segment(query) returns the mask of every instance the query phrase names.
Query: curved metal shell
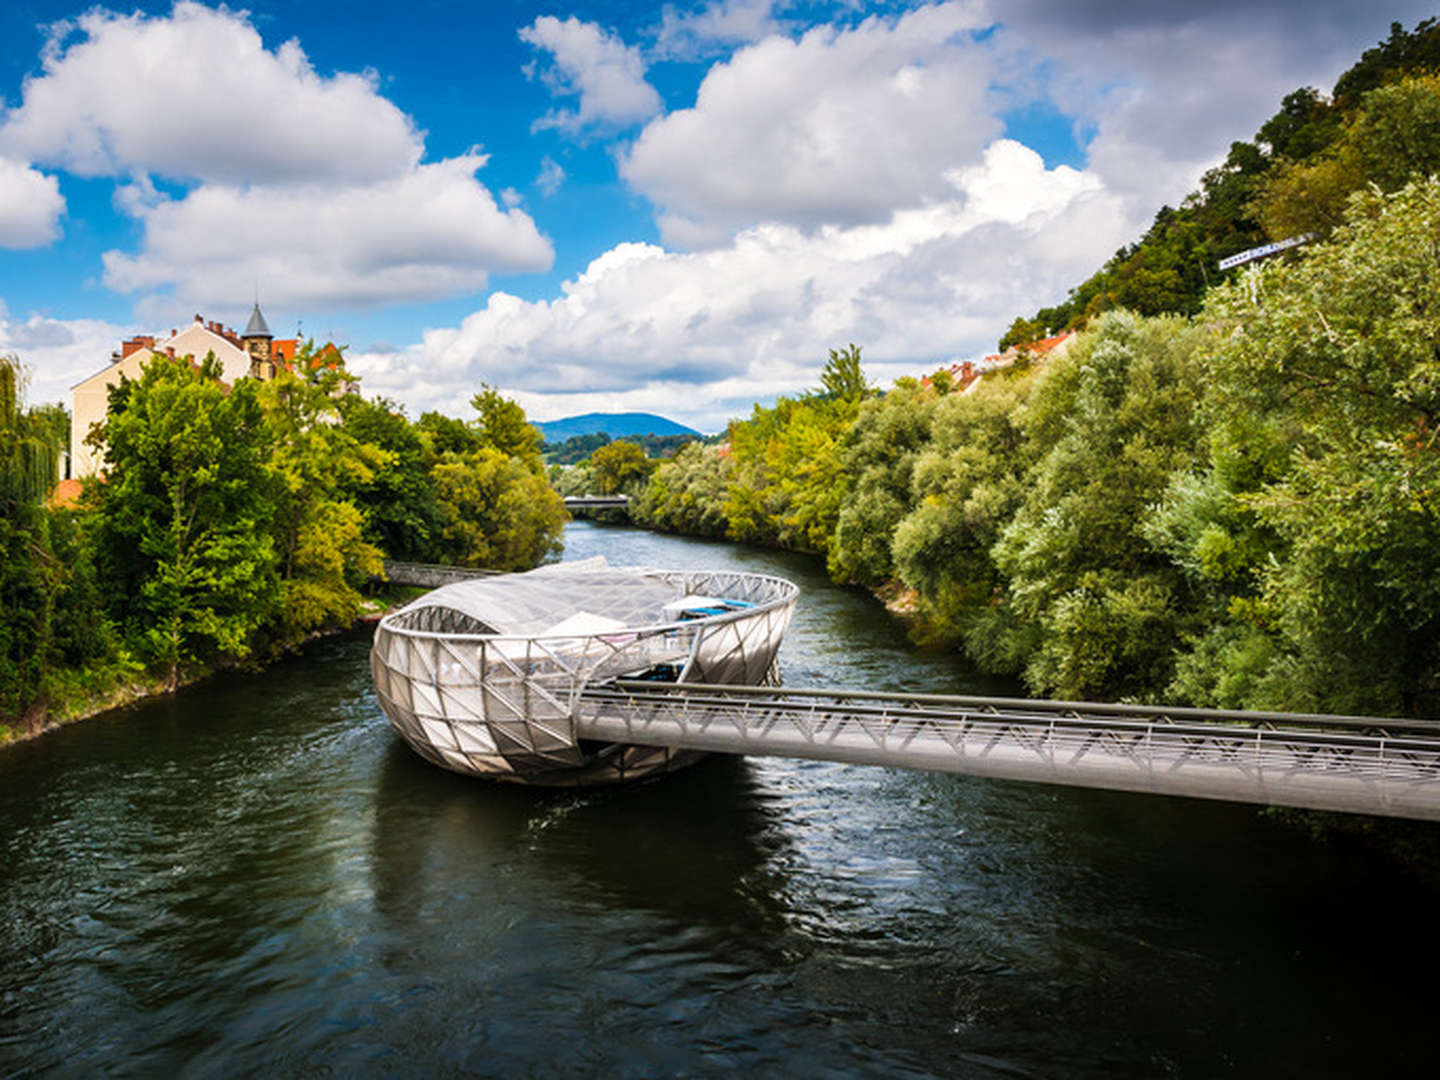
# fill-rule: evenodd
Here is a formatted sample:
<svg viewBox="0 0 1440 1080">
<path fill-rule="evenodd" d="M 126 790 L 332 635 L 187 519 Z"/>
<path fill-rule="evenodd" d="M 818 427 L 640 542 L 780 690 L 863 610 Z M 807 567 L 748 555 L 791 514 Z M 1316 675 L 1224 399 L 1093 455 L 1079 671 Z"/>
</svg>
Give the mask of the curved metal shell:
<svg viewBox="0 0 1440 1080">
<path fill-rule="evenodd" d="M 515 782 L 551 785 L 589 785 L 631 780 L 680 767 L 703 756 L 697 752 L 583 742 L 574 735 L 574 715 L 582 690 L 597 681 L 650 676 L 684 682 L 758 685 L 768 680 L 799 595 L 790 581 L 768 575 L 730 571 L 670 571 L 610 568 L 591 564 L 561 564 L 526 573 L 483 578 L 443 587 L 380 620 L 371 650 L 372 675 L 382 708 L 403 739 L 424 758 L 451 771 Z M 690 618 L 669 617 L 681 597 L 720 597 L 733 608 Z"/>
</svg>

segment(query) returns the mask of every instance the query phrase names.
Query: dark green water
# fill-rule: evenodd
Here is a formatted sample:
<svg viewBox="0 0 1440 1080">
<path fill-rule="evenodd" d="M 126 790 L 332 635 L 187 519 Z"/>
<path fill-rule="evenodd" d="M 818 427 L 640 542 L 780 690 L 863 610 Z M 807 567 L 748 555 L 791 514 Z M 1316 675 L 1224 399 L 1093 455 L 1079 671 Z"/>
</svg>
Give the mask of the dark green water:
<svg viewBox="0 0 1440 1080">
<path fill-rule="evenodd" d="M 814 763 L 717 759 L 648 785 L 575 794 L 504 788 L 449 775 L 419 762 L 394 737 L 370 695 L 364 634 L 328 641 L 259 676 L 225 678 L 0 752 L 0 1075 L 670 1075 L 1055 1077 L 1434 1075 L 1438 892 L 1356 849 L 1322 845 L 1250 808 Z M 790 683 L 988 690 L 948 654 L 916 654 L 881 608 L 862 593 L 831 588 L 804 558 L 573 524 L 568 554 L 668 566 L 737 565 L 789 575 L 805 590 L 781 660 Z"/>
</svg>

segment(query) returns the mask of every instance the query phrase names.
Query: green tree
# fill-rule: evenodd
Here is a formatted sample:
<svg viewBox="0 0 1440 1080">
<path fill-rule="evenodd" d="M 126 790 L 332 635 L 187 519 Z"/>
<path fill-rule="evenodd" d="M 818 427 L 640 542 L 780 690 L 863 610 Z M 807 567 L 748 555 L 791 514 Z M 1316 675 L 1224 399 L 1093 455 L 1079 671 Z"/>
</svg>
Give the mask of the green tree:
<svg viewBox="0 0 1440 1080">
<path fill-rule="evenodd" d="M 590 474 L 597 486 L 600 494 L 637 493 L 656 465 L 639 445 L 626 439 L 609 443 L 596 449 L 590 458 Z"/>
<path fill-rule="evenodd" d="M 850 493 L 837 514 L 835 539 L 829 552 L 828 567 L 833 578 L 876 586 L 892 578 L 891 543 L 898 523 L 913 509 L 912 482 L 916 460 L 930 445 L 932 422 L 942 396 L 932 379 L 932 387 L 925 387 L 912 378 L 899 381 L 883 398 L 864 402 L 854 423 L 844 435 L 841 453 L 841 470 L 851 478 Z"/>
<path fill-rule="evenodd" d="M 490 386 L 482 384 L 482 390 L 471 398 L 471 404 L 479 414 L 475 425 L 482 446 L 491 448 L 506 456 L 539 460 L 543 437 L 539 430 L 529 423 L 523 408 Z"/>
<path fill-rule="evenodd" d="M 994 560 L 993 547 L 1028 493 L 1025 478 L 1049 435 L 1036 432 L 1043 425 L 1024 408 L 1037 377 L 1036 369 L 1014 367 L 983 380 L 970 394 L 948 396 L 937 403 L 931 418 L 931 439 L 917 446 L 908 473 L 907 511 L 888 534 L 894 575 L 916 594 L 924 634 L 943 639 L 964 638 L 987 668 L 1000 671 L 1019 670 L 1025 638 L 1015 639 L 1010 609 L 999 602 L 1005 581 Z M 1068 368 L 1050 369 L 1052 394 L 1060 383 L 1071 385 Z M 1030 431 L 1021 425 L 1028 415 Z"/>
<path fill-rule="evenodd" d="M 376 474 L 390 467 L 397 456 L 372 444 L 360 442 L 345 425 L 335 391 L 341 379 L 350 382 L 340 363 L 333 368 L 309 363 L 314 345 L 308 341 L 298 352 L 293 369 L 301 374 L 282 373 L 262 386 L 259 393 L 269 434 L 269 469 L 276 483 L 275 538 L 283 596 L 277 620 L 278 645 L 295 644 L 315 629 L 353 624 L 360 605 L 359 585 L 382 571 L 383 551 L 364 539 L 364 516 L 346 493 L 373 484 Z"/>
<path fill-rule="evenodd" d="M 852 343 L 839 350 L 829 349 L 829 359 L 821 375 L 821 395 L 831 400 L 855 402 L 874 395 L 875 391 L 865 379 L 861 366 L 861 349 Z"/>
<path fill-rule="evenodd" d="M 88 489 L 98 517 L 101 561 L 122 626 L 146 658 L 165 670 L 168 688 L 176 687 L 182 666 L 219 657 L 243 658 L 251 652 L 254 632 L 274 615 L 278 598 L 274 540 L 275 490 L 266 464 L 267 434 L 256 383 L 245 379 L 229 390 L 220 381 L 220 367 L 211 354 L 198 369 L 185 360 L 156 357 L 137 381 L 125 381 L 112 390 L 109 412 L 100 434 L 107 461 L 107 480 Z"/>
<path fill-rule="evenodd" d="M 368 476 L 350 475 L 341 486 L 339 496 L 356 507 L 364 517 L 363 538 L 395 560 L 424 562 L 441 558 L 442 517 L 429 474 L 437 458 L 416 425 L 410 423 L 400 405 L 383 398 L 366 399 L 352 393 L 337 400 L 346 432 L 359 444 L 375 447 L 386 455 L 386 466 L 372 470 Z"/>
<path fill-rule="evenodd" d="M 1387 192 L 1396 190 L 1413 177 L 1426 177 L 1440 169 L 1440 76 L 1430 74 L 1406 78 L 1366 93 L 1341 135 L 1327 152 L 1278 167 L 1264 183 L 1256 200 L 1256 210 L 1272 239 L 1303 233 L 1327 233 L 1343 221 L 1349 194 L 1369 184 Z"/>
<path fill-rule="evenodd" d="M 47 524 L 40 501 L 53 481 L 54 457 L 49 443 L 22 408 L 23 371 L 17 358 L 0 353 L 0 722 L 18 717 L 43 693 L 44 659 L 50 645 L 52 604 L 49 586 L 51 560 Z"/>
<path fill-rule="evenodd" d="M 1234 484 L 1232 497 L 1276 538 L 1266 552 L 1242 558 L 1257 576 L 1256 598 L 1238 606 L 1236 622 L 1252 638 L 1268 642 L 1274 657 L 1266 673 L 1241 689 L 1247 703 L 1374 713 L 1434 714 L 1440 705 L 1440 457 L 1440 306 L 1440 182 L 1432 178 L 1387 195 L 1371 188 L 1352 197 L 1348 224 L 1293 265 L 1266 266 L 1251 287 L 1227 289 L 1213 297 L 1207 314 L 1227 328 L 1209 363 L 1229 447 L 1263 415 L 1266 466 L 1251 484 Z"/>
<path fill-rule="evenodd" d="M 450 454 L 462 455 L 480 449 L 483 444 L 481 436 L 470 423 L 431 411 L 422 414 L 417 426 L 423 438 L 427 439 L 431 452 L 438 457 Z"/>
<path fill-rule="evenodd" d="M 1027 436 L 1045 451 L 1027 477 L 1026 497 L 994 546 L 994 559 L 1006 579 L 1001 605 L 1007 620 L 976 628 L 972 645 L 988 655 L 1024 657 L 1024 678 L 1034 691 L 1069 697 L 1151 696 L 1170 682 L 1176 647 L 1197 619 L 1186 581 L 1170 560 L 1147 539 L 1141 526 L 1151 506 L 1161 499 L 1176 473 L 1194 468 L 1203 458 L 1196 408 L 1203 384 L 1197 354 L 1206 330 L 1173 318 L 1145 320 L 1117 311 L 1104 316 L 1089 333 L 1040 377 L 1027 410 Z M 1027 650 L 1015 637 L 1016 633 L 1034 643 Z"/>
<path fill-rule="evenodd" d="M 730 527 L 724 509 L 733 471 L 733 457 L 728 444 L 714 445 L 692 442 L 682 448 L 671 460 L 661 463 L 652 475 L 642 497 L 630 507 L 633 518 L 640 523 L 664 531 L 704 536 L 724 537 Z"/>
<path fill-rule="evenodd" d="M 552 490 L 543 473 L 524 458 L 505 455 L 488 446 L 459 459 L 435 465 L 431 477 L 442 518 L 440 537 L 448 560 L 464 565 L 511 571 L 529 569 L 561 551 L 560 533 L 567 516 L 562 499 Z"/>
</svg>

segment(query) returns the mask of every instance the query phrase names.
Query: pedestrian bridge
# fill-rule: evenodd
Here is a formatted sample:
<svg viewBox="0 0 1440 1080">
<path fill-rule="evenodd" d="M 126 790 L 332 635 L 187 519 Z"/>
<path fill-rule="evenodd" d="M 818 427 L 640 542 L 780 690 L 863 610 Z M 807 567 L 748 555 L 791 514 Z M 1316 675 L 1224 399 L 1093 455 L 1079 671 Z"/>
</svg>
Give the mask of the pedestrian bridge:
<svg viewBox="0 0 1440 1080">
<path fill-rule="evenodd" d="M 563 498 L 567 510 L 628 509 L 629 501 L 627 495 L 597 495 L 567 496 Z"/>
<path fill-rule="evenodd" d="M 678 750 L 792 757 L 922 769 L 949 773 L 1440 821 L 1440 722 L 940 695 L 617 681 L 585 688 L 573 713 L 575 738 Z"/>
</svg>

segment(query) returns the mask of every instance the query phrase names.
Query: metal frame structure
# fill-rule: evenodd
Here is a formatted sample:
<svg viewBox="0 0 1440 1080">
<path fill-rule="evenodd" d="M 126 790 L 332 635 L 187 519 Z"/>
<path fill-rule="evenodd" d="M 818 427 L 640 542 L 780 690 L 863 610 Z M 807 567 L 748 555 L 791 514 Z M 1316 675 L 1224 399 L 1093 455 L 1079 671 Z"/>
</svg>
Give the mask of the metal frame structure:
<svg viewBox="0 0 1440 1080">
<path fill-rule="evenodd" d="M 1440 723 L 1431 721 L 1245 712 L 976 697 L 823 690 L 786 690 L 737 686 L 686 687 L 619 681 L 585 690 L 574 729 L 583 737 L 690 750 L 796 757 L 915 768 L 972 775 L 1440 821 Z"/>
<path fill-rule="evenodd" d="M 594 682 L 661 671 L 682 682 L 761 683 L 772 675 L 776 654 L 798 599 L 798 587 L 770 575 L 725 571 L 673 571 L 610 568 L 596 563 L 561 564 L 526 573 L 470 580 L 444 586 L 380 620 L 371 652 L 372 673 L 382 708 L 405 741 L 425 759 L 453 771 L 527 783 L 577 785 L 632 779 L 684 765 L 700 755 L 673 748 L 583 740 L 574 725 L 582 692 Z M 736 609 L 678 621 L 665 617 L 666 604 L 692 594 L 722 597 Z M 563 618 L 579 612 L 604 627 L 592 630 Z"/>
</svg>

